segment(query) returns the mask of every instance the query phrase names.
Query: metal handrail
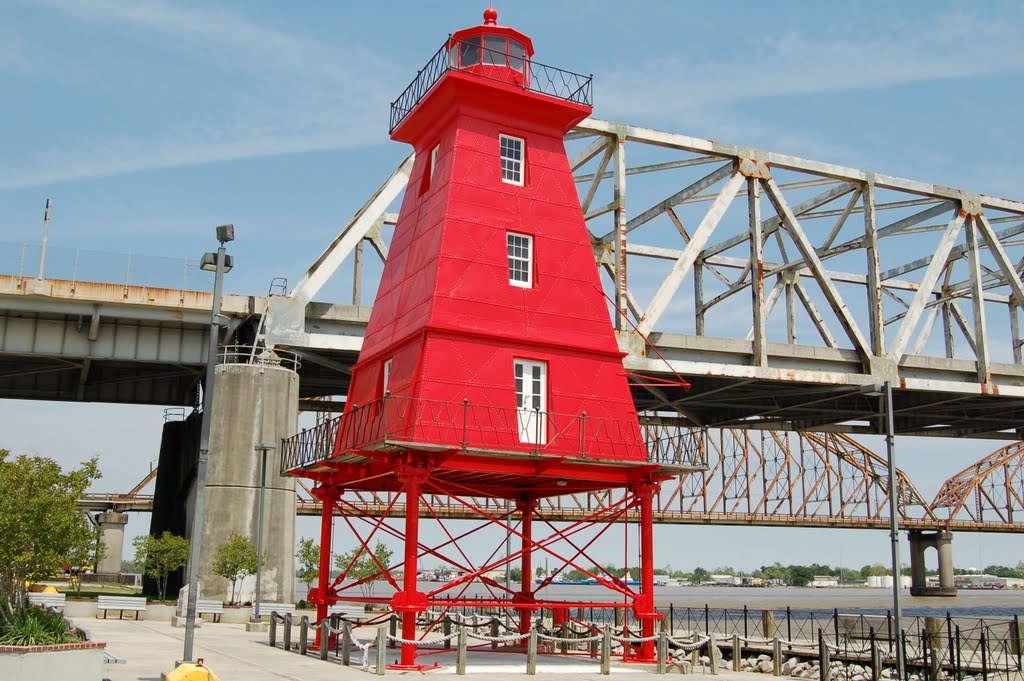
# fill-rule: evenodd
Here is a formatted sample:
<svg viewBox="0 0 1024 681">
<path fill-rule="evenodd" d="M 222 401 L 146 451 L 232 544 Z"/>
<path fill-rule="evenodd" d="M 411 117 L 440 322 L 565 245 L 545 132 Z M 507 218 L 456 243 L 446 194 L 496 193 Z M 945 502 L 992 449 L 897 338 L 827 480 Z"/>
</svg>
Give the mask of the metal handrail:
<svg viewBox="0 0 1024 681">
<path fill-rule="evenodd" d="M 465 450 L 606 459 L 609 452 L 621 452 L 626 462 L 643 451 L 641 462 L 692 469 L 706 468 L 706 431 L 652 422 L 594 417 L 585 413 L 573 414 L 537 411 L 523 413 L 519 409 L 471 404 L 467 401 L 449 402 L 388 395 L 365 405 L 357 405 L 340 415 L 283 441 L 281 467 L 282 473 L 310 466 L 334 457 L 388 447 L 448 448 Z"/>
<path fill-rule="evenodd" d="M 463 66 L 450 56 L 459 53 L 464 42 L 448 39 L 428 61 L 402 93 L 391 105 L 389 133 L 394 131 L 405 118 L 447 72 L 451 70 L 463 71 L 482 78 L 509 83 L 509 72 L 518 71 L 523 75 L 515 84 L 522 89 L 587 106 L 592 106 L 592 77 L 568 71 L 523 58 L 521 71 L 504 63 L 507 55 L 473 44 L 480 54 L 479 63 Z M 490 55 L 490 64 L 485 63 L 484 55 Z"/>
</svg>

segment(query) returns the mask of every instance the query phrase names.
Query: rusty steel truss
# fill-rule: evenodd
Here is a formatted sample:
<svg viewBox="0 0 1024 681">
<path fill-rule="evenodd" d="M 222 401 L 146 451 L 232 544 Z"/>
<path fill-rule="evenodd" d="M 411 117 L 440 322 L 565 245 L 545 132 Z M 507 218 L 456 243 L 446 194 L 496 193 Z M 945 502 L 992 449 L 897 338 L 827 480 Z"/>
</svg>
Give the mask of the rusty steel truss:
<svg viewBox="0 0 1024 681">
<path fill-rule="evenodd" d="M 790 434 L 771 431 L 693 429 L 685 439 L 689 458 L 705 460 L 706 469 L 684 473 L 663 484 L 654 504 L 655 523 L 683 524 L 799 526 L 803 527 L 888 528 L 888 489 L 885 459 L 845 435 L 829 433 Z M 900 526 L 906 529 L 999 532 L 1024 532 L 1024 442 L 1017 442 L 990 454 L 946 481 L 930 504 L 902 471 L 896 471 L 899 492 Z M 620 502 L 612 492 L 558 497 L 538 502 L 538 511 L 551 521 L 574 521 Z M 78 506 L 93 512 L 109 510 L 143 512 L 152 510 L 152 496 L 141 492 L 157 474 L 154 467 L 130 493 L 85 494 Z M 386 494 L 348 492 L 343 501 L 367 514 L 402 514 L 404 507 Z M 298 480 L 297 513 L 320 516 L 322 508 L 302 479 Z M 461 506 L 439 495 L 428 497 L 431 513 L 444 518 L 462 518 Z M 306 432 L 329 431 L 328 419 L 320 419 L 320 425 Z M 491 511 L 504 513 L 508 510 L 491 500 Z M 488 500 L 472 498 L 472 503 L 486 507 Z"/>
</svg>

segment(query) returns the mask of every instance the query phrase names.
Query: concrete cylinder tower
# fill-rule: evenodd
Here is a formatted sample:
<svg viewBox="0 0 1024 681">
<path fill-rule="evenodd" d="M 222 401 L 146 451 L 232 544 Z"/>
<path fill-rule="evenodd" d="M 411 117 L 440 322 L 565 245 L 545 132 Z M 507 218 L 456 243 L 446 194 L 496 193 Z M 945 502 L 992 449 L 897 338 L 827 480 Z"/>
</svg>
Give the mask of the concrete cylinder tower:
<svg viewBox="0 0 1024 681">
<path fill-rule="evenodd" d="M 263 547 L 266 558 L 263 565 L 261 601 L 292 602 L 294 598 L 295 478 L 280 476 L 280 440 L 297 430 L 298 376 L 294 369 L 277 362 L 257 363 L 221 364 L 216 369 L 205 508 L 200 537 L 203 544 L 199 571 L 201 597 L 229 599 L 232 584 L 212 573 L 212 564 L 217 548 L 228 540 L 233 532 L 249 538 L 257 545 L 258 514 L 261 486 L 261 453 L 257 448 L 262 442 L 277 447 L 267 452 L 266 480 L 263 522 Z M 239 596 L 240 601 L 252 600 L 252 580 L 248 579 Z"/>
</svg>

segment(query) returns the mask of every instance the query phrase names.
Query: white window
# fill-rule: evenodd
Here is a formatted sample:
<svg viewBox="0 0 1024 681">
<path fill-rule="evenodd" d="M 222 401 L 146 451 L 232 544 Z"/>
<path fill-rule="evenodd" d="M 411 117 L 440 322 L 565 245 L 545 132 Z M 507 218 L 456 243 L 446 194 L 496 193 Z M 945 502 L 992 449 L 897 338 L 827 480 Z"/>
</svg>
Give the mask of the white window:
<svg viewBox="0 0 1024 681">
<path fill-rule="evenodd" d="M 439 144 L 431 150 L 430 158 L 429 173 L 430 181 L 433 182 L 434 175 L 438 156 L 439 152 Z"/>
<path fill-rule="evenodd" d="M 500 135 L 500 149 L 502 180 L 507 183 L 523 186 L 524 140 L 506 135 Z"/>
<path fill-rule="evenodd" d="M 514 371 L 517 402 L 517 417 L 520 442 L 543 445 L 546 441 L 546 397 L 547 393 L 546 378 L 546 364 L 542 362 L 515 359 L 514 364 Z"/>
<path fill-rule="evenodd" d="M 391 370 L 392 363 L 392 359 L 387 359 L 383 364 L 382 387 L 382 393 L 387 394 L 389 387 L 389 382 Z"/>
<path fill-rule="evenodd" d="M 532 237 L 528 235 L 507 232 L 507 245 L 509 276 L 510 285 L 527 288 L 532 288 Z"/>
</svg>

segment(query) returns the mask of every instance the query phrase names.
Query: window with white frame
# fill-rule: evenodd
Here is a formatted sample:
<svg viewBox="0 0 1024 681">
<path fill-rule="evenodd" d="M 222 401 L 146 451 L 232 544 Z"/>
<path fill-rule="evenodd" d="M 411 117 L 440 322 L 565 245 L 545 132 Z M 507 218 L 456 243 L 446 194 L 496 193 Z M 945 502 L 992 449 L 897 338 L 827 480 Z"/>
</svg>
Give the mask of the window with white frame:
<svg viewBox="0 0 1024 681">
<path fill-rule="evenodd" d="M 524 154 L 524 139 L 504 135 L 500 135 L 500 151 L 502 178 L 503 182 L 523 186 Z"/>
<path fill-rule="evenodd" d="M 388 359 L 383 363 L 382 380 L 382 394 L 387 394 L 389 387 L 389 382 L 392 363 L 392 359 Z"/>
<path fill-rule="evenodd" d="M 509 277 L 509 283 L 515 287 L 532 288 L 532 263 L 533 259 L 532 244 L 532 236 L 511 232 L 507 232 L 507 246 Z"/>
<path fill-rule="evenodd" d="M 429 173 L 429 177 L 431 178 L 431 182 L 433 182 L 434 175 L 438 156 L 439 152 L 439 144 L 431 150 L 430 158 Z"/>
</svg>

